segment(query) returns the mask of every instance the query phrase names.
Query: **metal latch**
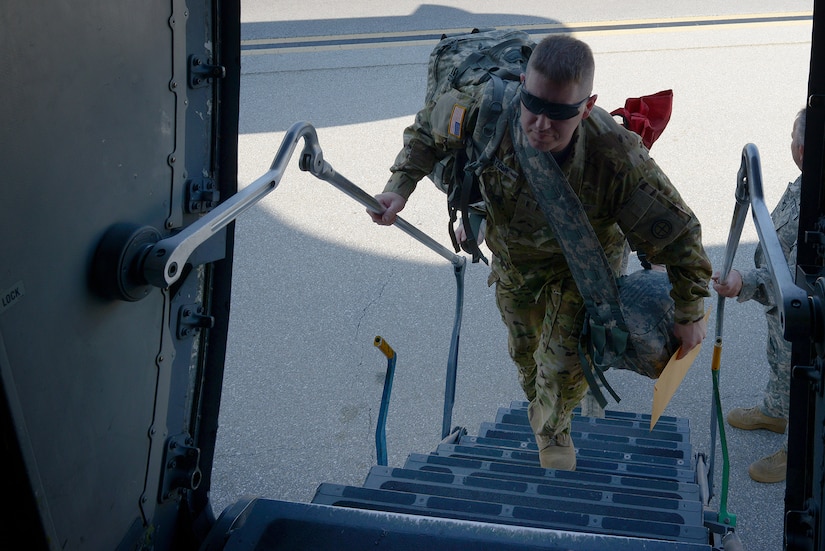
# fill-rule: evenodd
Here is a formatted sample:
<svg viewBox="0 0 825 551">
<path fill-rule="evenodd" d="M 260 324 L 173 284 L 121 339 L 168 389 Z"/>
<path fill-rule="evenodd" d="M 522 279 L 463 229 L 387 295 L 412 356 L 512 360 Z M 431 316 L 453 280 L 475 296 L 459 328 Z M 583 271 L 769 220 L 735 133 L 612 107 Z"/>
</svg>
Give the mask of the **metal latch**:
<svg viewBox="0 0 825 551">
<path fill-rule="evenodd" d="M 810 231 L 805 231 L 804 236 L 804 242 L 812 246 L 815 250 L 820 259 L 821 258 L 825 257 L 825 218 L 820 217 L 817 221 L 814 230 Z"/>
<path fill-rule="evenodd" d="M 177 334 L 178 339 L 184 339 L 191 336 L 202 328 L 209 329 L 213 328 L 215 323 L 215 317 L 203 314 L 203 306 L 196 304 L 190 304 L 179 307 L 178 315 Z"/>
<path fill-rule="evenodd" d="M 197 55 L 191 55 L 189 58 L 189 86 L 192 88 L 207 86 L 213 78 L 224 78 L 226 75 L 226 67 L 219 65 L 213 65 L 211 59 L 202 57 Z"/>
<path fill-rule="evenodd" d="M 198 488 L 202 479 L 202 474 L 199 467 L 200 450 L 193 446 L 193 440 L 190 435 L 184 433 L 172 436 L 167 439 L 164 457 L 164 467 L 159 496 L 159 502 L 163 502 L 174 498 L 178 490 L 194 490 Z"/>
</svg>

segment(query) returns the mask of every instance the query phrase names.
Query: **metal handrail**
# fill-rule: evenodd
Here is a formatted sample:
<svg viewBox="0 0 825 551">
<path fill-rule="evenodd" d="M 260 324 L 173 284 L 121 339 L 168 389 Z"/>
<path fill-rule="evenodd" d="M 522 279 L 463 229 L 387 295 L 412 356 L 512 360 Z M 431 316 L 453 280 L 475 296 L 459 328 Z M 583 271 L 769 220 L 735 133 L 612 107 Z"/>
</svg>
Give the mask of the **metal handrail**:
<svg viewBox="0 0 825 551">
<path fill-rule="evenodd" d="M 454 404 L 457 373 L 457 361 L 463 310 L 464 276 L 466 269 L 466 259 L 454 253 L 401 218 L 397 216 L 394 225 L 452 263 L 457 286 L 455 314 L 447 367 L 442 425 L 442 438 L 446 438 L 451 433 L 452 413 Z M 382 215 L 385 209 L 371 196 L 343 176 L 339 174 L 324 160 L 316 139 L 314 143 L 316 147 L 304 149 L 299 165 L 302 170 L 309 172 L 318 178 L 328 182 L 373 212 Z"/>
<path fill-rule="evenodd" d="M 730 273 L 748 210 L 751 209 L 760 244 L 766 259 L 766 264 L 771 277 L 772 290 L 783 328 L 785 338 L 798 334 L 800 328 L 809 328 L 811 321 L 811 306 L 807 292 L 796 286 L 778 238 L 774 224 L 764 199 L 759 153 L 755 144 L 748 144 L 743 147 L 735 194 L 736 203 L 726 246 L 724 259 L 719 281 L 725 283 Z M 725 297 L 719 294 L 716 315 L 716 329 L 712 369 L 714 393 L 711 409 L 711 451 L 709 455 L 708 484 L 710 491 L 707 497 L 712 498 L 717 428 L 722 446 L 723 460 L 723 482 L 719 520 L 735 526 L 735 516 L 727 514 L 727 486 L 729 465 L 719 389 Z"/>
<path fill-rule="evenodd" d="M 166 289 L 179 279 L 190 256 L 198 247 L 222 230 L 244 212 L 277 187 L 300 140 L 305 142 L 299 161 L 300 168 L 331 184 L 373 212 L 381 215 L 385 209 L 371 196 L 337 172 L 324 160 L 315 128 L 307 122 L 297 122 L 289 128 L 267 172 L 196 221 L 176 234 L 156 242 L 146 253 L 141 264 L 142 276 L 151 285 Z M 467 259 L 454 253 L 402 218 L 397 216 L 394 225 L 450 262 L 453 266 L 457 284 L 456 309 L 447 368 L 442 438 L 449 434 L 454 401 L 459 337 L 463 306 L 463 280 Z"/>
</svg>

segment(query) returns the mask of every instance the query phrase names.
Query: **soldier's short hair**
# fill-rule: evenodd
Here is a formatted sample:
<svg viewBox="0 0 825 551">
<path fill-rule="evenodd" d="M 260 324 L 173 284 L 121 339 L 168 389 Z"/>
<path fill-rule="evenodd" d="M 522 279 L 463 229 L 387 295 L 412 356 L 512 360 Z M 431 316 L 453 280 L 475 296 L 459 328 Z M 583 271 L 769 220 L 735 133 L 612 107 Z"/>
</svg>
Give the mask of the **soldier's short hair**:
<svg viewBox="0 0 825 551">
<path fill-rule="evenodd" d="M 534 70 L 551 81 L 562 84 L 573 83 L 582 85 L 589 94 L 592 90 L 595 68 L 595 63 L 592 51 L 587 44 L 569 35 L 561 34 L 550 34 L 538 43 L 529 60 L 528 70 Z"/>
</svg>

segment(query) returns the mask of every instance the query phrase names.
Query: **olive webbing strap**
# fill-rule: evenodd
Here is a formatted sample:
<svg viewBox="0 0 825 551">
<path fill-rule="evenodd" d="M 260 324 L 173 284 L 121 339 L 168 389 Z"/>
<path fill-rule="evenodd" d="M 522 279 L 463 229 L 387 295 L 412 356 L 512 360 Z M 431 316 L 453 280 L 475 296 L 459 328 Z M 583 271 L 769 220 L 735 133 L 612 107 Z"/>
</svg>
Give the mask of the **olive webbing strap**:
<svg viewBox="0 0 825 551">
<path fill-rule="evenodd" d="M 479 248 L 477 229 L 472 226 L 469 214 L 471 210 L 470 193 L 479 177 L 480 171 L 489 164 L 500 144 L 507 127 L 506 107 L 513 105 L 513 99 L 517 94 L 519 80 L 505 81 L 498 75 L 490 72 L 489 84 L 485 86 L 479 104 L 478 119 L 469 146 L 472 152 L 463 167 L 463 174 L 457 176 L 462 181 L 458 208 L 462 214 L 462 222 L 465 232 L 466 240 L 459 246 L 472 255 L 472 262 L 476 263 L 480 260 L 488 265 L 488 260 Z M 458 246 L 454 233 L 451 231 L 454 246 Z M 450 219 L 451 230 L 456 219 Z M 484 57 L 479 54 L 473 55 L 477 57 Z M 508 41 L 508 48 L 513 41 Z"/>
<path fill-rule="evenodd" d="M 517 110 L 511 120 L 511 132 L 514 148 L 523 173 L 538 204 L 555 236 L 566 259 L 573 278 L 584 301 L 588 315 L 608 331 L 601 334 L 590 333 L 588 351 L 594 364 L 598 364 L 608 338 L 614 341 L 622 341 L 621 334 L 626 339 L 626 325 L 620 308 L 619 291 L 615 276 L 604 251 L 589 221 L 582 205 L 551 153 L 540 152 L 528 145 Z M 618 397 L 605 381 L 600 369 L 593 368 L 580 351 L 583 371 L 593 394 L 603 408 L 606 404 L 606 400 L 598 388 L 590 368 L 595 370 L 608 390 L 618 402 Z M 613 350 L 623 352 L 624 342 L 613 342 Z M 590 254 L 580 254 L 586 250 Z"/>
</svg>

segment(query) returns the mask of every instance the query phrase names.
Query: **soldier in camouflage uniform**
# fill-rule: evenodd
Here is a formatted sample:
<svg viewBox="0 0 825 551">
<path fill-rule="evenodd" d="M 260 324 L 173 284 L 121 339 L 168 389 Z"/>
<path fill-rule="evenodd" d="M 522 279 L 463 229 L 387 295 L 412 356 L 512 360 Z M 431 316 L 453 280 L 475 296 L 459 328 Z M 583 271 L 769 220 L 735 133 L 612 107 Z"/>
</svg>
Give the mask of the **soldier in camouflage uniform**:
<svg viewBox="0 0 825 551">
<path fill-rule="evenodd" d="M 729 425 L 745 430 L 764 429 L 779 433 L 785 433 L 789 411 L 789 394 L 791 359 L 791 343 L 783 339 L 783 332 L 776 305 L 773 300 L 772 282 L 761 247 L 757 247 L 754 259 L 755 268 L 741 271 L 732 270 L 725 284 L 720 284 L 718 272 L 713 277 L 715 290 L 722 296 L 736 297 L 739 302 L 754 300 L 764 305 L 768 330 L 767 357 L 770 368 L 769 376 L 761 404 L 750 408 L 736 408 L 730 411 L 727 418 Z M 771 215 L 777 235 L 792 274 L 795 272 L 801 181 L 801 174 L 796 180 L 790 183 Z M 771 483 L 784 481 L 786 476 L 787 440 L 782 449 L 751 464 L 749 470 L 750 477 L 759 482 Z M 801 170 L 804 148 L 805 114 L 804 108 L 797 115 L 793 125 L 791 150 L 794 161 Z"/>
<path fill-rule="evenodd" d="M 535 48 L 508 116 L 520 118 L 521 138 L 530 147 L 554 156 L 581 202 L 616 274 L 621 269 L 626 238 L 634 248 L 645 250 L 651 262 L 667 266 L 676 308 L 675 334 L 682 344 L 681 357 L 705 338 L 704 300 L 709 294 L 710 263 L 703 249 L 699 222 L 635 134 L 623 128 L 604 110 L 595 106 L 597 96 L 592 94 L 594 62 L 589 46 L 567 35 L 550 35 Z M 519 380 L 529 401 L 528 415 L 539 448 L 542 467 L 575 470 L 576 456 L 570 433 L 572 411 L 588 390 L 577 351 L 585 317 L 585 307 L 559 246 L 531 192 L 518 163 L 512 137 L 508 132 L 497 151 L 495 162 L 481 174 L 481 189 L 486 209 L 486 239 L 493 256 L 489 283 L 496 286 L 496 301 L 509 336 L 509 352 L 518 369 Z M 392 168 L 393 175 L 377 199 L 386 209 L 382 216 L 369 213 L 376 223 L 391 225 L 420 180 L 432 170 L 437 154 L 429 108 L 424 108 L 405 132 L 405 145 Z M 661 218 L 676 220 L 656 236 L 652 234 Z"/>
</svg>

